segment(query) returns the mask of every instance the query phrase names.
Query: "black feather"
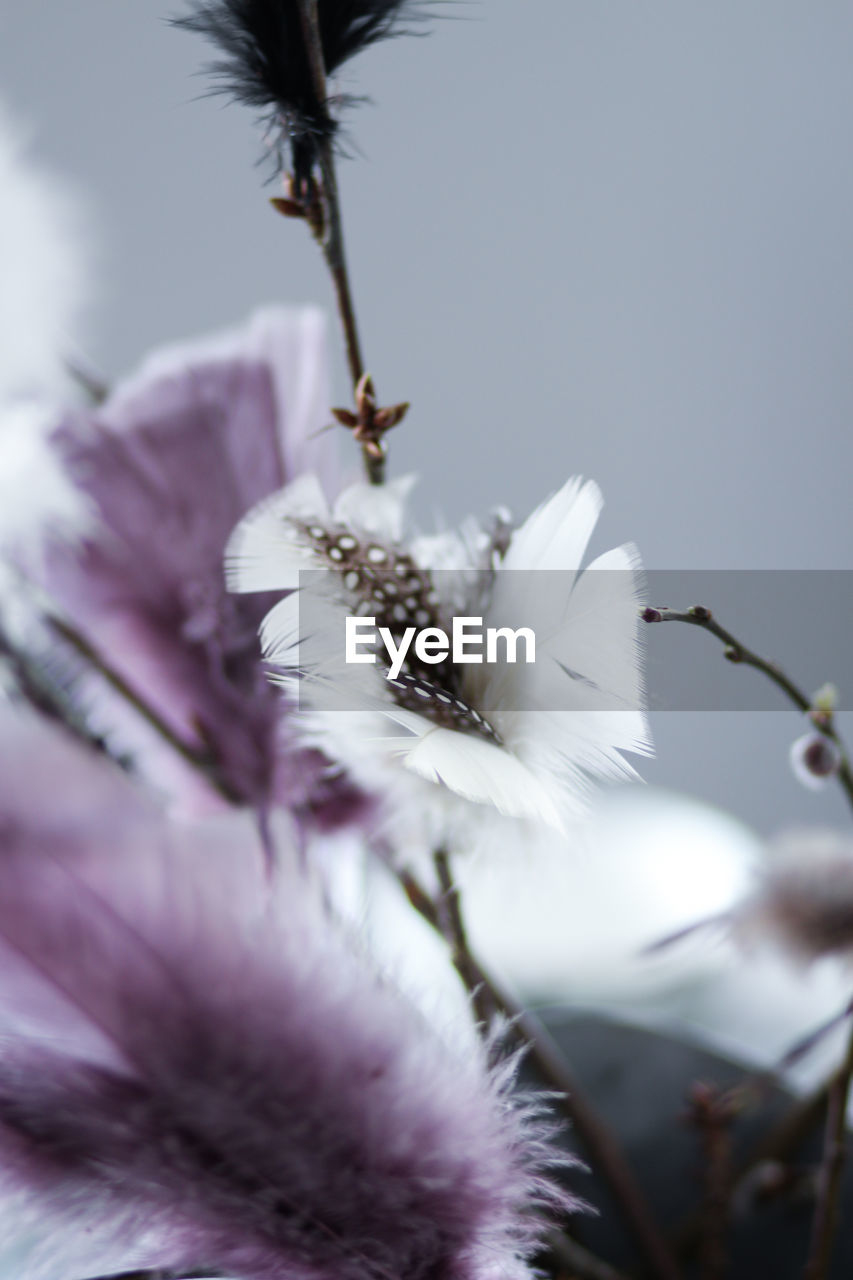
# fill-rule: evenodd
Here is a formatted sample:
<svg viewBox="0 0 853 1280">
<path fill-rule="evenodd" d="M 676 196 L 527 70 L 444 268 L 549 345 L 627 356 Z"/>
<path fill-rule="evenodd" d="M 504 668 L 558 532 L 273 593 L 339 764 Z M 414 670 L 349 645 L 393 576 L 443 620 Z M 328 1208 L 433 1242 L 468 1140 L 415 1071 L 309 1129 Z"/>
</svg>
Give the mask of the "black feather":
<svg viewBox="0 0 853 1280">
<path fill-rule="evenodd" d="M 281 164 L 288 163 L 298 182 L 308 179 L 317 161 L 320 145 L 334 137 L 339 124 L 332 114 L 332 106 L 344 100 L 319 97 L 312 75 L 299 0 L 196 0 L 190 14 L 175 20 L 175 25 L 202 34 L 218 46 L 220 57 L 206 69 L 218 80 L 218 89 L 240 102 L 269 113 L 277 131 Z M 402 32 L 404 22 L 420 19 L 419 6 L 411 0 L 318 0 L 318 16 L 325 69 L 328 76 L 353 56 L 373 43 Z"/>
</svg>

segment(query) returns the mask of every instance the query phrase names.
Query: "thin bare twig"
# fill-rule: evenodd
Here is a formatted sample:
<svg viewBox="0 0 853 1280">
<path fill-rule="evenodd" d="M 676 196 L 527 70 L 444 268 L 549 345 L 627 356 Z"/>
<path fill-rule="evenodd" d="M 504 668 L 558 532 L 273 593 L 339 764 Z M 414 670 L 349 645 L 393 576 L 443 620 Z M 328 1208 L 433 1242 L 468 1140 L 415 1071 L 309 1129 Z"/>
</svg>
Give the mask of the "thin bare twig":
<svg viewBox="0 0 853 1280">
<path fill-rule="evenodd" d="M 844 1061 L 829 1088 L 824 1150 L 819 1176 L 817 1201 L 813 1221 L 812 1236 L 808 1261 L 804 1273 L 804 1280 L 825 1280 L 829 1270 L 838 1219 L 839 1199 L 846 1152 L 846 1119 L 853 1072 L 853 1032 L 851 1032 Z"/>
<path fill-rule="evenodd" d="M 347 263 L 333 146 L 329 139 L 318 143 L 319 162 L 322 178 L 322 196 L 325 214 L 317 236 L 332 280 L 342 327 L 349 371 L 356 397 L 366 374 Z M 318 12 L 318 0 L 299 0 L 303 32 L 317 100 L 325 103 L 327 96 L 326 75 Z M 380 439 L 364 438 L 361 443 L 365 469 L 370 483 L 380 484 L 384 481 L 385 463 L 384 447 Z"/>
<path fill-rule="evenodd" d="M 778 1122 L 765 1132 L 745 1158 L 735 1166 L 732 1197 L 734 1203 L 748 1190 L 756 1172 L 763 1165 L 779 1164 L 788 1158 L 816 1128 L 826 1113 L 827 1096 L 831 1081 L 827 1081 L 810 1095 L 796 1100 L 785 1112 Z M 672 1236 L 674 1252 L 684 1262 L 694 1256 L 702 1240 L 703 1217 L 701 1209 L 690 1211 Z"/>
<path fill-rule="evenodd" d="M 209 753 L 186 742 L 136 691 L 123 676 L 112 668 L 84 636 L 58 615 L 46 614 L 44 620 L 46 626 L 81 657 L 105 682 L 129 704 L 150 727 L 190 765 L 203 773 L 209 783 L 230 803 L 239 804 L 242 798 L 228 781 L 220 775 L 216 762 Z"/>
<path fill-rule="evenodd" d="M 750 1151 L 735 1167 L 732 1197 L 735 1201 L 747 1191 L 758 1169 L 765 1165 L 777 1165 L 789 1159 L 826 1118 L 829 1097 L 843 1069 L 837 1067 L 828 1078 L 809 1095 L 793 1101 L 778 1121 L 764 1132 Z M 798 1061 L 802 1054 L 817 1041 L 818 1031 L 800 1040 L 782 1059 L 773 1072 L 763 1071 L 743 1083 L 737 1091 L 741 1098 L 758 1096 L 772 1084 L 779 1071 Z M 693 1256 L 700 1242 L 702 1229 L 702 1214 L 694 1211 L 685 1218 L 673 1238 L 677 1255 L 684 1259 Z M 850 1007 L 818 1029 L 821 1036 L 851 1013 Z"/>
<path fill-rule="evenodd" d="M 688 1121 L 699 1133 L 704 1155 L 704 1191 L 701 1212 L 702 1221 L 701 1280 L 725 1280 L 728 1262 L 727 1242 L 733 1179 L 731 1127 L 736 1112 L 732 1097 L 721 1092 L 716 1086 L 698 1082 L 690 1089 Z"/>
<path fill-rule="evenodd" d="M 844 743 L 836 728 L 832 714 L 824 712 L 816 715 L 812 701 L 777 664 L 751 651 L 729 631 L 717 622 L 706 606 L 694 606 L 685 611 L 649 606 L 641 612 L 642 619 L 649 623 L 676 621 L 697 626 L 713 635 L 724 644 L 724 656 L 733 663 L 749 666 L 763 673 L 802 713 L 811 713 L 815 729 L 835 744 L 840 754 L 838 777 L 849 801 L 853 806 L 853 769 Z"/>
<path fill-rule="evenodd" d="M 482 985 L 479 972 L 473 961 L 467 939 L 467 933 L 462 913 L 459 891 L 451 872 L 449 856 L 442 848 L 434 853 L 434 861 L 441 891 L 441 896 L 437 903 L 440 929 L 449 944 L 453 963 L 465 987 L 471 994 L 472 1004 L 478 1021 L 484 1029 L 488 1029 L 496 1012 L 496 1006 L 487 988 Z"/>
<path fill-rule="evenodd" d="M 462 978 L 469 992 L 479 988 L 488 993 L 496 1009 L 510 1020 L 510 1031 L 528 1050 L 528 1059 L 542 1079 L 558 1093 L 560 1105 L 571 1122 L 595 1169 L 606 1182 L 652 1274 L 660 1280 L 679 1280 L 679 1270 L 641 1190 L 619 1146 L 607 1126 L 584 1096 L 555 1041 L 537 1016 L 517 1003 L 485 970 L 469 949 Z M 438 908 L 416 879 L 407 871 L 399 871 L 399 879 L 413 907 L 443 937 L 442 924 Z"/>
<path fill-rule="evenodd" d="M 110 387 L 107 381 L 90 366 L 88 362 L 79 357 L 68 357 L 65 362 L 68 373 L 84 393 L 92 406 L 97 408 L 107 400 L 110 394 Z"/>
<path fill-rule="evenodd" d="M 0 666 L 5 665 L 8 671 L 13 694 L 23 700 L 27 705 L 58 725 L 81 743 L 124 767 L 127 762 L 115 759 L 104 735 L 93 730 L 73 703 L 61 681 L 52 677 L 43 663 L 39 664 L 24 647 L 16 643 L 4 628 L 0 618 Z"/>
<path fill-rule="evenodd" d="M 88 1278 L 88 1280 L 214 1280 L 218 1277 L 223 1277 L 225 1273 L 220 1273 L 213 1269 L 195 1269 L 190 1271 L 166 1269 L 138 1269 L 97 1277 Z"/>
</svg>

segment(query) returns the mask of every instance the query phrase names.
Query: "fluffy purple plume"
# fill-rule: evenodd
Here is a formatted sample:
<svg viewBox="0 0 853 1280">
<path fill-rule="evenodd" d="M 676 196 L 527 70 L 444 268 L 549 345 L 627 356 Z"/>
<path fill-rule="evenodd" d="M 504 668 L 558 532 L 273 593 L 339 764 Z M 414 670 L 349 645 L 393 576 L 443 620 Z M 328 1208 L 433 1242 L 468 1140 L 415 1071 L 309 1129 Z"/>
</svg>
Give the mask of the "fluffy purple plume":
<svg viewBox="0 0 853 1280">
<path fill-rule="evenodd" d="M 279 911 L 260 876 L 247 875 L 248 818 L 236 815 L 199 826 L 167 826 L 129 781 L 44 728 L 18 725 L 0 789 L 0 1190 L 33 1194 L 40 1246 L 30 1262 L 17 1268 L 18 1279 L 73 1275 L 148 1266 L 265 1280 L 498 1280 L 522 1277 L 541 1226 L 540 1210 L 574 1207 L 544 1173 L 555 1160 L 542 1120 L 512 1093 L 513 1065 L 490 1071 L 473 1051 L 463 1055 L 448 1046 L 324 911 L 311 887 L 289 864 L 281 868 Z M 32 804 L 35 791 L 52 796 L 50 806 Z"/>
<path fill-rule="evenodd" d="M 53 444 L 74 484 L 93 508 L 94 518 L 78 537 L 52 537 L 45 557 L 44 584 L 74 625 L 190 751 L 210 763 L 210 773 L 233 800 L 258 805 L 276 802 L 314 811 L 328 822 L 349 813 L 356 793 L 329 779 L 327 763 L 316 753 L 299 750 L 289 737 L 280 699 L 269 687 L 258 658 L 257 630 L 266 606 L 227 595 L 223 584 L 222 551 L 235 522 L 255 501 L 318 460 L 326 476 L 330 469 L 328 437 L 315 438 L 327 419 L 328 399 L 322 320 L 317 311 L 270 310 L 257 314 L 244 331 L 154 355 L 131 381 L 119 386 L 100 408 L 68 414 L 53 434 Z M 198 775 L 107 690 L 95 688 L 92 696 L 103 703 L 105 727 L 163 782 L 187 795 L 199 787 Z"/>
</svg>

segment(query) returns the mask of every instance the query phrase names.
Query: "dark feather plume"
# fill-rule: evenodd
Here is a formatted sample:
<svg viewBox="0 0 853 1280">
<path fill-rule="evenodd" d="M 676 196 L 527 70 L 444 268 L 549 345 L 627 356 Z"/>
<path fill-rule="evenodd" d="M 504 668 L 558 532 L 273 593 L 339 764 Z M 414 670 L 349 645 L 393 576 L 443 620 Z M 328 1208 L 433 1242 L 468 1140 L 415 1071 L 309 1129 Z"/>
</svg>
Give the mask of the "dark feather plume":
<svg viewBox="0 0 853 1280">
<path fill-rule="evenodd" d="M 312 72 L 299 0 L 194 0 L 192 11 L 174 24 L 207 37 L 218 47 L 220 55 L 207 69 L 217 80 L 219 90 L 242 103 L 269 113 L 273 124 L 279 132 L 281 162 L 288 165 L 298 181 L 308 179 L 317 161 L 319 146 L 333 138 L 339 125 L 331 110 L 345 100 L 318 96 Z M 405 23 L 422 17 L 414 0 L 318 0 L 318 17 L 326 75 L 331 75 L 349 59 L 373 43 L 400 33 Z"/>
</svg>

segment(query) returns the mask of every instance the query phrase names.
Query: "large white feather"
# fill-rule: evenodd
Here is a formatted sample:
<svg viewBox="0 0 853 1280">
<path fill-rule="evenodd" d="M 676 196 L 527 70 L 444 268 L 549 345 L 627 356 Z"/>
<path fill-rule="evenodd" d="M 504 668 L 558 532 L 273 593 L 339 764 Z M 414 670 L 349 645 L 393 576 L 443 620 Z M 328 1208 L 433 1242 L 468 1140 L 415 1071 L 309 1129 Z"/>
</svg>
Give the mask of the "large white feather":
<svg viewBox="0 0 853 1280">
<path fill-rule="evenodd" d="M 451 730 L 433 727 L 428 733 L 416 739 L 408 749 L 400 749 L 403 763 L 408 769 L 431 782 L 441 783 L 465 799 L 493 805 L 503 815 L 539 820 L 561 831 L 564 825 L 549 789 L 514 755 L 477 737 Z"/>
<path fill-rule="evenodd" d="M 594 482 L 573 477 L 559 490 L 537 508 L 514 533 L 503 563 L 505 569 L 578 570 L 603 504 L 601 492 Z"/>
</svg>

